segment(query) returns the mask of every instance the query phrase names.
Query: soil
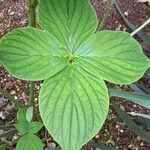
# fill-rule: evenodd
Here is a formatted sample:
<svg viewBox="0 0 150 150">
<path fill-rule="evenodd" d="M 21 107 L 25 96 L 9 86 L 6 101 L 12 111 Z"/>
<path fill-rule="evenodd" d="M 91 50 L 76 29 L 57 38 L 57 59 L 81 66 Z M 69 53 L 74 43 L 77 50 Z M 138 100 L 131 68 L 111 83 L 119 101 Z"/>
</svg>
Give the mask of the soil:
<svg viewBox="0 0 150 150">
<path fill-rule="evenodd" d="M 96 135 L 93 139 L 97 141 L 117 148 L 120 150 L 150 150 L 150 144 L 144 142 L 141 138 L 130 131 L 125 124 L 119 121 L 118 120 L 115 110 L 111 106 L 108 117 L 108 118 L 101 132 Z M 9 31 L 15 28 L 27 26 L 28 22 L 27 17 L 27 1 L 23 0 L 0 0 L 0 38 Z M 139 0 L 118 0 L 120 6 L 122 11 L 130 21 L 137 26 L 141 25 L 146 19 L 150 18 L 150 7 L 147 2 L 143 3 L 137 1 Z M 28 93 L 29 83 L 26 81 L 19 80 L 13 77 L 0 65 L 0 86 L 15 96 L 16 99 L 19 99 L 26 104 L 27 104 L 29 92 Z M 16 111 L 12 105 L 8 100 L 1 96 L 0 97 L 0 125 L 6 125 L 14 123 L 16 120 Z M 126 31 L 131 32 L 131 31 L 124 22 L 120 15 L 114 7 L 111 13 L 105 26 L 105 29 L 118 30 L 122 30 Z M 128 112 L 132 111 L 150 114 L 150 110 L 144 108 L 138 105 L 116 98 L 110 98 L 117 102 L 124 111 Z M 98 2 L 101 0 L 93 0 L 92 3 L 97 12 L 98 18 L 101 19 L 103 18 L 107 7 L 111 0 L 106 0 L 102 3 Z M 38 135 L 44 140 L 46 136 L 47 141 L 45 143 L 47 144 L 46 147 L 50 147 L 50 145 L 54 147 L 56 146 L 55 143 L 45 129 L 41 129 L 43 130 Z M 150 90 L 150 81 L 143 78 L 138 82 Z M 124 90 L 132 90 L 128 86 L 124 86 L 108 84 L 108 86 L 112 86 L 116 88 L 120 88 Z M 38 81 L 35 88 L 36 94 L 36 102 L 38 99 L 38 92 L 40 88 L 40 84 Z M 91 141 L 83 147 L 86 150 L 91 150 Z M 145 32 L 150 33 L 150 28 L 148 25 L 144 30 Z M 150 133 L 150 128 L 146 131 Z M 10 149 L 14 149 L 11 146 Z M 0 129 L 0 133 L 2 132 Z"/>
</svg>

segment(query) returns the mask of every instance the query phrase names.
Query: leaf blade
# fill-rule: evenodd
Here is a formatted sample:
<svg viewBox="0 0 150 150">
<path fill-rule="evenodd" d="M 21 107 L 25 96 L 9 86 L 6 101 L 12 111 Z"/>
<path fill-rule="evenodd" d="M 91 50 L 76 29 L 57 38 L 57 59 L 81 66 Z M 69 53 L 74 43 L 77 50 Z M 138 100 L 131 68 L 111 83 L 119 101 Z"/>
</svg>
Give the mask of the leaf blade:
<svg viewBox="0 0 150 150">
<path fill-rule="evenodd" d="M 88 0 L 62 0 L 64 1 L 56 0 L 41 0 L 39 4 L 39 15 L 38 13 L 39 22 L 41 26 L 52 34 L 63 43 L 65 47 L 68 47 L 70 51 L 77 48 L 81 43 L 93 34 L 96 30 L 98 23 L 97 19 L 96 14 L 92 6 Z"/>
<path fill-rule="evenodd" d="M 114 107 L 117 113 L 126 124 L 130 130 L 138 135 L 143 138 L 146 142 L 150 143 L 150 134 L 146 133 L 143 129 L 139 127 L 128 117 L 126 113 L 122 110 L 121 109 L 117 104 L 114 103 L 116 102 L 111 102 L 113 103 L 113 107 Z"/>
<path fill-rule="evenodd" d="M 21 79 L 30 80 L 42 80 L 60 71 L 66 66 L 68 62 L 65 51 L 61 48 L 61 45 L 59 41 L 47 32 L 43 30 L 27 27 L 28 28 L 23 28 L 17 29 L 9 33 L 5 36 L 4 36 L 0 42 L 1 49 L 0 50 L 1 56 L 0 54 L 0 59 L 7 70 L 14 76 Z M 44 41 L 43 39 L 44 36 Z"/>
<path fill-rule="evenodd" d="M 111 82 L 114 83 L 128 84 L 133 82 L 139 79 L 144 73 L 146 69 L 148 69 L 150 62 L 142 52 L 142 50 L 140 46 L 137 41 L 132 38 L 129 34 L 125 32 L 115 31 L 111 31 L 107 30 L 109 31 L 104 31 L 97 33 L 94 35 L 80 46 L 77 50 L 75 54 L 78 56 L 76 60 L 77 60 L 78 64 L 83 67 L 86 71 L 98 77 Z"/>
<path fill-rule="evenodd" d="M 138 104 L 146 108 L 150 109 L 150 95 L 137 93 L 133 92 L 127 92 L 115 89 L 109 89 L 109 93 L 111 96 L 120 97 L 126 99 L 130 101 Z"/>
<path fill-rule="evenodd" d="M 78 67 L 78 71 L 74 66 L 70 66 L 62 74 L 62 72 L 56 77 L 50 78 L 46 80 L 42 86 L 42 89 L 40 93 L 40 99 L 39 103 L 40 113 L 44 124 L 50 133 L 63 149 L 68 150 L 75 150 L 81 148 L 83 144 L 84 144 L 97 133 L 100 128 L 103 124 L 108 112 L 108 106 L 109 106 L 107 89 L 103 81 L 99 80 L 95 78 L 90 78 L 79 73 L 81 71 Z M 98 81 L 101 85 L 96 85 Z M 88 88 L 89 92 L 86 92 Z M 57 90 L 57 93 L 53 92 Z"/>
<path fill-rule="evenodd" d="M 42 150 L 43 149 L 43 145 L 41 140 L 36 136 L 28 133 L 28 134 L 25 135 L 20 139 L 19 140 L 17 143 L 16 150 L 26 150 L 24 149 L 31 150 Z"/>
</svg>

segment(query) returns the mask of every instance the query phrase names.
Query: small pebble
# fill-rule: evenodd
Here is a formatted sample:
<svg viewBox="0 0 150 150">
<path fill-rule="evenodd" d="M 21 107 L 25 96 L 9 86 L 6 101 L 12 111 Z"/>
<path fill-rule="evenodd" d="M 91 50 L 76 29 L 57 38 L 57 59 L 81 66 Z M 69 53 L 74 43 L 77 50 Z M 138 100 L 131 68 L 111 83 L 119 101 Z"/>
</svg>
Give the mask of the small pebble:
<svg viewBox="0 0 150 150">
<path fill-rule="evenodd" d="M 138 135 L 137 137 L 137 140 L 140 141 L 141 141 L 141 139 Z"/>
<path fill-rule="evenodd" d="M 28 19 L 25 19 L 21 21 L 22 26 L 23 25 L 26 25 L 28 23 Z"/>
<path fill-rule="evenodd" d="M 9 15 L 12 16 L 16 13 L 14 12 L 10 12 Z"/>
<path fill-rule="evenodd" d="M 99 139 L 100 136 L 98 134 L 94 137 L 97 139 Z"/>
</svg>

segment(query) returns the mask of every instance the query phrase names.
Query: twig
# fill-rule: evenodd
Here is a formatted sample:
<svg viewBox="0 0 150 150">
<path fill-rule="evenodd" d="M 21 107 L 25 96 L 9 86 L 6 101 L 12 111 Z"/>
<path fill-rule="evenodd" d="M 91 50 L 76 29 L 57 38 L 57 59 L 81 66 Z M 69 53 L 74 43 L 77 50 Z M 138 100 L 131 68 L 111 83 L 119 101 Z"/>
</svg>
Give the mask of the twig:
<svg viewBox="0 0 150 150">
<path fill-rule="evenodd" d="M 98 28 L 98 30 L 102 30 L 104 27 L 106 23 L 110 13 L 111 12 L 115 2 L 115 0 L 111 0 L 111 2 L 107 8 L 106 13 L 105 11 L 104 17 Z"/>
<path fill-rule="evenodd" d="M 131 33 L 131 36 L 134 36 L 136 34 L 141 30 L 147 25 L 150 23 L 150 17 L 146 22 L 141 25 L 141 26 Z"/>
</svg>

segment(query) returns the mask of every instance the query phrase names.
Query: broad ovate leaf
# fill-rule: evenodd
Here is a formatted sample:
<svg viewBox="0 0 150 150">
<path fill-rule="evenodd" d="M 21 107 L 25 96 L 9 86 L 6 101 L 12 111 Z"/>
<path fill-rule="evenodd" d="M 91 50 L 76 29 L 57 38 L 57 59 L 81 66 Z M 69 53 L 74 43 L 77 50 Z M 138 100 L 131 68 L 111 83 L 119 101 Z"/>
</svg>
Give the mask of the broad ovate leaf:
<svg viewBox="0 0 150 150">
<path fill-rule="evenodd" d="M 109 106 L 109 102 L 108 91 L 103 81 L 89 74 L 87 74 L 79 67 L 75 65 L 71 65 L 56 75 L 45 80 L 42 86 L 40 93 L 39 107 L 41 116 L 44 123 L 49 132 L 53 137 L 60 145 L 64 150 L 78 150 L 96 134 L 102 126 L 106 118 L 108 111 Z"/>
<path fill-rule="evenodd" d="M 138 80 L 141 76 L 142 77 L 146 69 L 150 66 L 150 62 L 143 53 L 141 47 L 138 42 L 131 37 L 129 33 L 118 31 L 103 31 L 95 34 L 81 45 L 76 51 L 75 54 L 78 65 L 88 72 L 110 82 L 115 83 L 128 84 Z"/>
<path fill-rule="evenodd" d="M 65 54 L 65 50 L 62 49 L 62 44 L 53 36 L 47 32 L 39 29 L 29 28 L 21 28 L 13 31 L 4 36 L 0 42 L 0 59 L 2 63 L 9 72 L 16 77 L 21 79 L 30 80 L 41 80 L 46 78 L 58 72 L 64 68 L 67 64 L 67 58 Z"/>
<path fill-rule="evenodd" d="M 95 31 L 97 27 L 98 22 L 97 18 L 96 13 L 93 8 L 89 1 L 90 0 L 40 0 L 39 5 L 39 9 L 38 14 L 39 22 L 41 26 L 52 34 L 64 44 L 64 47 L 70 51 L 74 51 L 80 44 L 91 36 Z"/>
<path fill-rule="evenodd" d="M 16 150 L 43 150 L 43 145 L 41 140 L 35 135 L 28 133 L 25 135 L 20 139 L 19 140 L 17 143 Z"/>
</svg>

